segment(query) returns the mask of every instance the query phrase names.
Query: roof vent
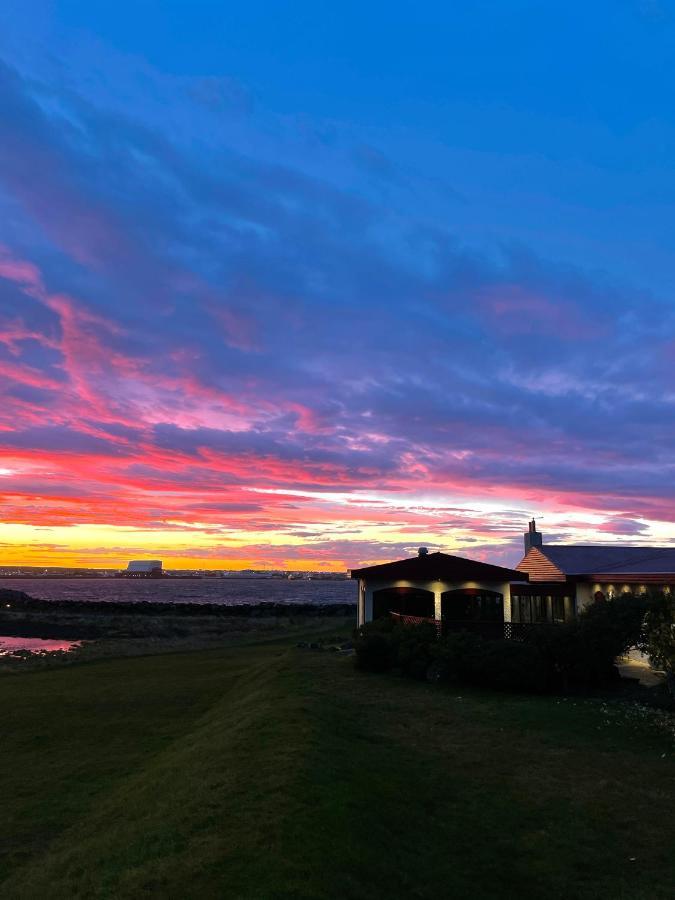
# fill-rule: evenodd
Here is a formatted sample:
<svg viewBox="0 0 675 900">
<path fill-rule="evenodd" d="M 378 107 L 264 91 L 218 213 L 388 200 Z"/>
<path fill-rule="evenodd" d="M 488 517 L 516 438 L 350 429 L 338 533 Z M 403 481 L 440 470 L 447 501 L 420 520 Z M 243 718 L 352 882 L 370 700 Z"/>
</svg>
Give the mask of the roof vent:
<svg viewBox="0 0 675 900">
<path fill-rule="evenodd" d="M 428 555 L 428 548 L 426 547 L 419 547 L 418 550 L 418 556 L 424 556 Z"/>
</svg>

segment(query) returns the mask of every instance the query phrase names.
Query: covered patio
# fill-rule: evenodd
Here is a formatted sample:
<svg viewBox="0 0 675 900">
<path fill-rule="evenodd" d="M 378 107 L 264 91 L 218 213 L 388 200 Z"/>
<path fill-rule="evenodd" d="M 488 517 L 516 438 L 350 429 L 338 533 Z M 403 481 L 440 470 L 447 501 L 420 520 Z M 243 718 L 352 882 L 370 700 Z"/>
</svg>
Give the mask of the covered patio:
<svg viewBox="0 0 675 900">
<path fill-rule="evenodd" d="M 429 553 L 421 547 L 417 556 L 394 562 L 352 570 L 351 577 L 359 581 L 358 606 L 358 625 L 392 614 L 403 617 L 442 623 L 443 627 L 449 629 L 454 626 L 468 628 L 473 624 L 501 626 L 511 620 L 511 600 L 510 583 L 515 580 L 523 582 L 523 572 L 443 553 Z"/>
</svg>

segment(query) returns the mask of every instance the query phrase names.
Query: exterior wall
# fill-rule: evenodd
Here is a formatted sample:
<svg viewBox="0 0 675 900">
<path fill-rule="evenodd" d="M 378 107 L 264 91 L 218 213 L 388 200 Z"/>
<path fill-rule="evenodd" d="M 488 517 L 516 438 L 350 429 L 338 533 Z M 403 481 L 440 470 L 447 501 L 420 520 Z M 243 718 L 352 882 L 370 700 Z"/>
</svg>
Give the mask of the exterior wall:
<svg viewBox="0 0 675 900">
<path fill-rule="evenodd" d="M 504 620 L 509 622 L 511 617 L 510 586 L 509 582 L 487 582 L 469 581 L 451 582 L 438 580 L 430 581 L 413 581 L 398 579 L 390 580 L 359 579 L 359 587 L 358 622 L 359 626 L 373 620 L 373 593 L 378 590 L 390 588 L 409 587 L 429 591 L 434 594 L 435 604 L 435 618 L 441 620 L 441 595 L 446 591 L 469 588 L 493 591 L 502 595 L 504 603 Z M 363 602 L 360 600 L 363 594 Z"/>
<path fill-rule="evenodd" d="M 512 614 L 511 591 L 510 583 L 508 583 L 504 585 L 503 584 L 504 590 L 499 592 L 504 594 L 503 595 L 504 600 L 503 602 L 504 622 L 512 622 Z"/>
<path fill-rule="evenodd" d="M 619 575 L 617 578 L 611 582 L 606 581 L 589 584 L 590 598 L 589 602 L 592 602 L 594 595 L 597 591 L 601 591 L 607 599 L 625 592 L 630 592 L 639 594 L 652 590 L 669 592 L 675 590 L 675 582 L 656 582 L 647 584 L 637 583 L 634 579 L 629 583 L 624 582 Z M 664 579 L 668 577 L 664 575 Z"/>
<path fill-rule="evenodd" d="M 360 626 L 365 622 L 365 584 L 363 579 L 359 579 L 358 582 L 357 607 L 357 624 Z"/>
</svg>

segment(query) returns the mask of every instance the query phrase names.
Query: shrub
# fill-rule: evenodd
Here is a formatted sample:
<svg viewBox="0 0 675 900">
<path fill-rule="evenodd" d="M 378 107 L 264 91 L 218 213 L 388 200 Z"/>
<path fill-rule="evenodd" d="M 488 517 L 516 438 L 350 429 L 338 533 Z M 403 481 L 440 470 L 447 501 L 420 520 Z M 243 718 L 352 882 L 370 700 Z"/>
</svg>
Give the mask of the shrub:
<svg viewBox="0 0 675 900">
<path fill-rule="evenodd" d="M 612 678 L 618 677 L 615 662 L 616 657 L 626 652 L 629 648 L 640 644 L 644 620 L 649 601 L 646 595 L 637 596 L 625 593 L 612 600 L 597 600 L 582 611 L 575 620 L 564 625 L 533 629 L 526 639 L 528 643 L 536 647 L 542 656 L 548 671 L 549 689 L 554 690 L 591 689 Z"/>
<path fill-rule="evenodd" d="M 652 598 L 645 620 L 644 637 L 641 647 L 649 656 L 652 663 L 666 672 L 667 683 L 671 696 L 675 697 L 675 597 L 671 594 L 660 594 Z"/>
<path fill-rule="evenodd" d="M 402 625 L 387 617 L 368 624 L 358 630 L 355 642 L 357 667 L 371 671 L 385 671 L 394 667 L 409 677 L 469 684 L 497 689 L 540 693 L 546 691 L 589 690 L 618 673 L 614 665 L 615 658 L 631 647 L 640 645 L 645 617 L 650 601 L 646 595 L 623 594 L 611 601 L 599 600 L 580 613 L 577 619 L 562 626 L 532 628 L 525 641 L 489 640 L 468 632 L 452 633 L 439 639 L 435 626 L 430 624 Z M 654 641 L 662 641 L 672 655 L 673 615 L 671 606 L 658 618 L 652 616 Z"/>
<path fill-rule="evenodd" d="M 611 600 L 599 600 L 584 609 L 579 615 L 576 621 L 583 641 L 606 660 L 615 658 L 640 642 L 645 616 L 650 603 L 648 595 L 634 595 L 630 593 L 623 593 Z"/>
<path fill-rule="evenodd" d="M 412 626 L 399 624 L 387 616 L 357 628 L 355 636 L 356 666 L 360 669 L 372 671 L 385 671 L 394 667 L 410 677 L 425 678 L 429 666 L 432 661 L 438 634 L 434 625 L 422 624 Z"/>
<path fill-rule="evenodd" d="M 483 651 L 476 660 L 475 668 L 470 674 L 473 683 L 499 690 L 507 690 L 542 693 L 547 690 L 549 680 L 545 661 L 539 650 L 534 645 L 513 641 L 502 640 L 498 641 L 485 641 Z"/>
<path fill-rule="evenodd" d="M 370 623 L 359 630 L 356 641 L 356 664 L 358 668 L 370 671 L 385 671 L 394 667 L 409 677 L 434 681 L 451 681 L 503 690 L 542 692 L 547 686 L 546 670 L 542 656 L 536 647 L 516 642 L 501 640 L 493 641 L 465 632 L 453 633 L 439 640 L 435 626 L 424 624 L 409 626 L 397 624 L 393 626 Z"/>
<path fill-rule="evenodd" d="M 394 665 L 407 675 L 414 678 L 422 679 L 426 678 L 429 668 L 435 657 L 435 653 L 438 640 L 438 635 L 435 625 L 423 623 L 412 626 L 399 625 L 391 633 L 392 648 Z"/>
<path fill-rule="evenodd" d="M 519 642 L 504 640 L 487 640 L 472 634 L 462 632 L 449 635 L 441 641 L 436 652 L 436 662 L 433 669 L 434 680 L 448 680 L 500 690 L 510 690 L 540 693 L 546 690 L 548 680 L 544 660 L 536 647 Z"/>
<path fill-rule="evenodd" d="M 479 635 L 461 631 L 446 635 L 437 644 L 433 652 L 433 658 L 434 680 L 463 682 L 467 672 L 472 671 L 481 652 L 481 648 L 484 641 Z"/>
<path fill-rule="evenodd" d="M 391 636 L 383 632 L 373 630 L 365 633 L 359 633 L 354 642 L 356 667 L 364 671 L 379 672 L 387 671 L 392 667 L 393 659 Z"/>
</svg>

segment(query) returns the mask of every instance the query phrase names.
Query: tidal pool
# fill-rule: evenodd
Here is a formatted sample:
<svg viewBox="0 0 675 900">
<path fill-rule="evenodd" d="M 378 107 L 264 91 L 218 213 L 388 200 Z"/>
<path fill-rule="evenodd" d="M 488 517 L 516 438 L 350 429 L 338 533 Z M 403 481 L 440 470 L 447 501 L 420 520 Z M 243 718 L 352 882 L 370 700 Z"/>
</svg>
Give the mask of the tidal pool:
<svg viewBox="0 0 675 900">
<path fill-rule="evenodd" d="M 58 639 L 44 639 L 31 637 L 5 636 L 0 636 L 0 656 L 9 656 L 26 653 L 39 654 L 71 650 L 81 645 L 81 641 Z"/>
</svg>

